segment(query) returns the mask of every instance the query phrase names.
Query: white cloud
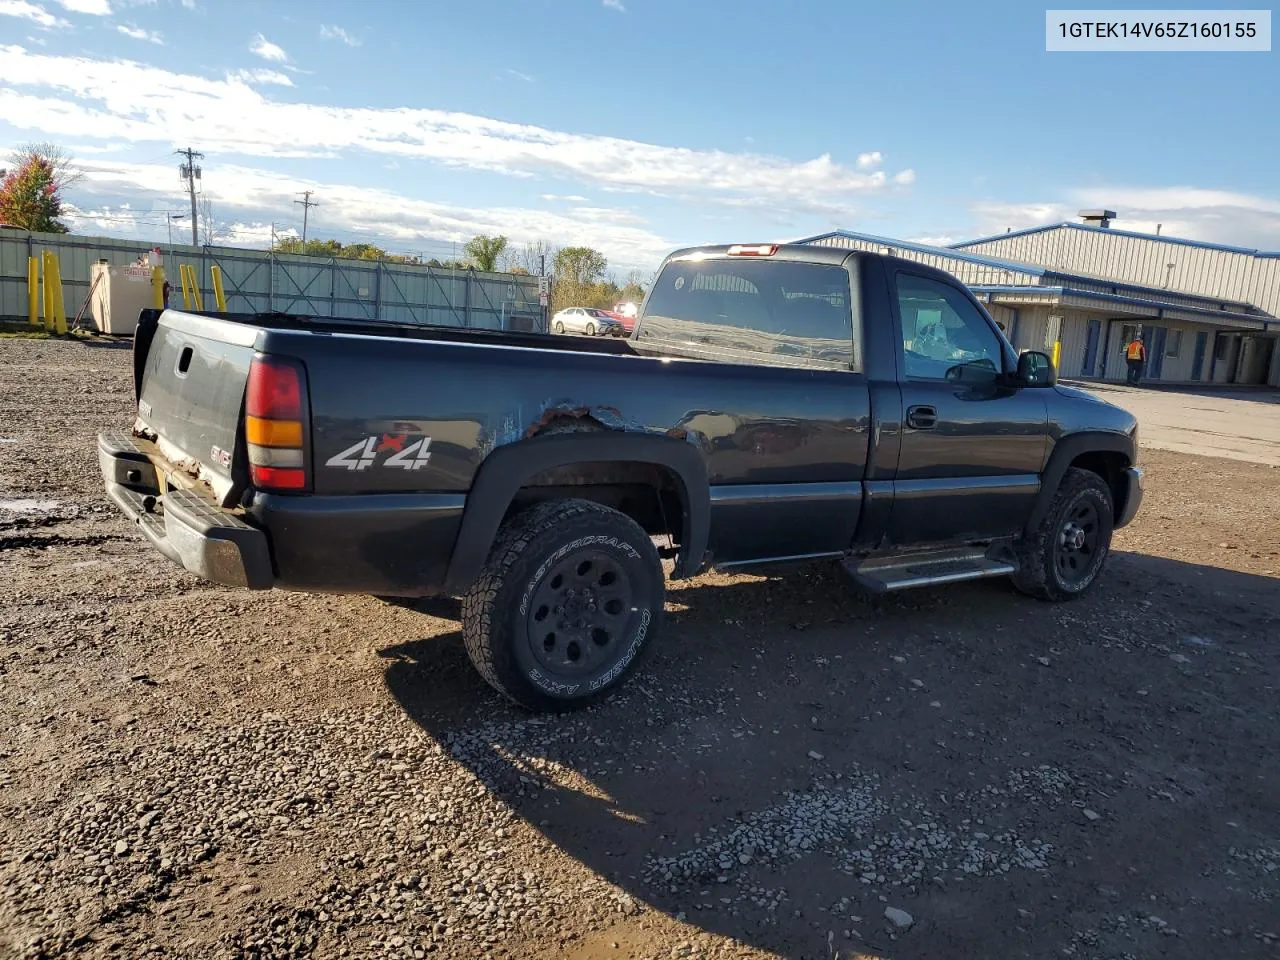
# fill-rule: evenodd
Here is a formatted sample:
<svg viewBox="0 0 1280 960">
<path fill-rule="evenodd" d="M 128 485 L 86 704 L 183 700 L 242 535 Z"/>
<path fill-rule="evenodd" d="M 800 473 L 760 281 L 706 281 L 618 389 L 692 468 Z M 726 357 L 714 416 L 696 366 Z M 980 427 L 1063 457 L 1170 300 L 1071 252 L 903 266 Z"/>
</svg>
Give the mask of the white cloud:
<svg viewBox="0 0 1280 960">
<path fill-rule="evenodd" d="M 302 189 L 312 189 L 323 201 L 324 218 L 317 231 L 333 236 L 332 224 L 343 224 L 338 239 L 364 238 L 389 249 L 405 249 L 423 241 L 464 241 L 477 233 L 504 234 L 515 244 L 538 240 L 565 245 L 589 245 L 601 250 L 616 267 L 652 266 L 678 244 L 653 233 L 632 211 L 584 207 L 562 213 L 518 207 L 468 208 L 409 197 L 386 190 L 344 184 L 313 182 L 269 170 L 204 164 L 202 185 L 218 211 L 233 223 L 232 236 L 262 235 L 263 226 L 298 213 L 288 202 Z M 78 163 L 86 178 L 72 190 L 70 198 L 83 210 L 123 209 L 146 210 L 183 209 L 181 186 L 168 165 L 126 163 L 100 158 L 84 158 Z M 118 221 L 109 232 L 120 233 Z"/>
<path fill-rule="evenodd" d="M 355 37 L 343 28 L 339 26 L 333 25 L 322 24 L 319 29 L 319 36 L 323 39 L 334 40 L 338 40 L 349 46 L 356 47 L 360 46 L 362 42 L 359 38 Z"/>
<path fill-rule="evenodd" d="M 119 32 L 134 39 L 142 40 L 159 45 L 163 45 L 164 41 L 162 37 L 158 32 L 148 31 L 142 28 L 127 24 L 117 24 L 116 29 Z"/>
<path fill-rule="evenodd" d="M 601 0 L 604 7 L 620 12 L 626 12 L 626 8 L 622 0 Z"/>
<path fill-rule="evenodd" d="M 109 0 L 57 0 L 64 8 L 72 12 L 96 16 L 110 16 L 111 10 Z"/>
<path fill-rule="evenodd" d="M 582 203 L 587 202 L 587 198 L 579 195 L 561 195 L 548 193 L 541 195 L 541 199 L 552 202 L 559 201 Z"/>
<path fill-rule="evenodd" d="M 948 235 L 939 235 L 927 236 L 910 236 L 904 239 L 910 242 L 933 246 L 944 247 L 949 246 L 954 243 L 958 242 L 960 238 Z"/>
<path fill-rule="evenodd" d="M 281 47 L 267 40 L 260 32 L 254 38 L 249 47 L 250 52 L 266 60 L 283 63 L 288 61 L 288 55 Z"/>
<path fill-rule="evenodd" d="M 506 68 L 505 73 L 523 81 L 531 83 L 534 82 L 534 77 L 528 74 L 510 68 Z"/>
<path fill-rule="evenodd" d="M 0 16 L 11 16 L 28 20 L 45 29 L 56 27 L 63 28 L 71 26 L 69 21 L 49 13 L 44 7 L 24 0 L 0 0 Z"/>
<path fill-rule="evenodd" d="M 916 177 L 915 170 L 908 168 L 894 175 L 892 179 L 895 184 L 903 186 L 908 186 L 914 184 Z"/>
<path fill-rule="evenodd" d="M 864 170 L 871 170 L 880 167 L 883 162 L 883 155 L 878 151 L 872 151 L 859 154 L 856 161 L 857 169 Z"/>
<path fill-rule="evenodd" d="M 275 101 L 241 83 L 182 74 L 131 61 L 108 61 L 37 53 L 15 46 L 0 48 L 0 119 L 15 126 L 64 136 L 118 138 L 169 144 L 175 140 L 198 139 L 206 152 L 252 156 L 298 156 L 369 152 L 385 157 L 426 159 L 451 166 L 522 176 L 560 176 L 614 192 L 637 192 L 703 202 L 711 200 L 742 206 L 848 215 L 850 197 L 884 190 L 890 180 L 884 171 L 860 172 L 825 155 L 803 162 L 766 155 L 669 146 L 614 137 L 567 132 L 462 113 L 420 108 L 355 108 Z"/>
<path fill-rule="evenodd" d="M 266 68 L 255 68 L 251 69 L 241 69 L 227 73 L 227 80 L 247 84 L 276 85 L 290 87 L 294 85 L 290 77 L 280 72 Z"/>
</svg>

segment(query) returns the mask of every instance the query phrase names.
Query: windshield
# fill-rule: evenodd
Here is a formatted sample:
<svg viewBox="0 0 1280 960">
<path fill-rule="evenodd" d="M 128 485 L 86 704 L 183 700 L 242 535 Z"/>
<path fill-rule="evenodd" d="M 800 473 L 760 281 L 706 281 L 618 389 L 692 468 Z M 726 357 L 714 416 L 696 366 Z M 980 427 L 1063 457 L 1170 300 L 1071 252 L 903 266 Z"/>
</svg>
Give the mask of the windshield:
<svg viewBox="0 0 1280 960">
<path fill-rule="evenodd" d="M 792 361 L 856 369 L 857 356 L 853 322 L 854 304 L 849 272 L 844 266 L 751 259 L 677 260 L 666 264 L 653 286 L 641 326 L 639 341 L 661 342 L 665 348 L 679 347 L 679 352 L 740 362 L 773 363 Z"/>
</svg>

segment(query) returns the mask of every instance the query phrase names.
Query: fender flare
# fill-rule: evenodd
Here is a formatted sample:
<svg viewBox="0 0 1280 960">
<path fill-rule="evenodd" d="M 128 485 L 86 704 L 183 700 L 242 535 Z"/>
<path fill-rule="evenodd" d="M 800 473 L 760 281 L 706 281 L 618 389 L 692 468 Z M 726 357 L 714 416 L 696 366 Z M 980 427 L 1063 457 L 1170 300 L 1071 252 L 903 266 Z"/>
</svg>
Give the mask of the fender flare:
<svg viewBox="0 0 1280 960">
<path fill-rule="evenodd" d="M 553 468 L 588 462 L 638 462 L 669 468 L 679 480 L 684 511 L 680 553 L 675 572 L 676 578 L 695 576 L 704 564 L 710 525 L 710 489 L 702 453 L 688 441 L 647 434 L 610 432 L 569 434 L 528 439 L 500 447 L 484 459 L 466 499 L 466 505 L 448 568 L 445 586 L 450 593 L 463 593 L 480 575 L 505 514 L 518 491 L 535 475 Z"/>
<path fill-rule="evenodd" d="M 1105 432 L 1087 432 L 1072 434 L 1061 439 L 1055 444 L 1041 477 L 1041 486 L 1025 529 L 1029 533 L 1037 529 L 1043 520 L 1069 466 L 1077 457 L 1087 453 L 1118 453 L 1124 455 L 1129 465 L 1133 465 L 1135 451 L 1132 439 L 1124 434 Z"/>
</svg>

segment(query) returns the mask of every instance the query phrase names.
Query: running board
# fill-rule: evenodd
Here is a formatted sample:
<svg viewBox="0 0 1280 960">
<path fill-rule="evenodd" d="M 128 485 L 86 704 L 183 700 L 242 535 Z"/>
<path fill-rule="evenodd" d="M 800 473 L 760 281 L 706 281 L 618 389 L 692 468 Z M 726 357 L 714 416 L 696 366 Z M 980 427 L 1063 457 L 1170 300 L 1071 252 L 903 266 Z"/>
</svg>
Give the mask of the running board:
<svg viewBox="0 0 1280 960">
<path fill-rule="evenodd" d="M 1010 562 L 990 558 L 983 548 L 961 548 L 882 557 L 873 557 L 857 562 L 847 560 L 842 564 L 847 572 L 861 585 L 872 592 L 883 593 L 918 587 L 945 584 L 1008 575 L 1016 572 L 1016 566 Z"/>
</svg>

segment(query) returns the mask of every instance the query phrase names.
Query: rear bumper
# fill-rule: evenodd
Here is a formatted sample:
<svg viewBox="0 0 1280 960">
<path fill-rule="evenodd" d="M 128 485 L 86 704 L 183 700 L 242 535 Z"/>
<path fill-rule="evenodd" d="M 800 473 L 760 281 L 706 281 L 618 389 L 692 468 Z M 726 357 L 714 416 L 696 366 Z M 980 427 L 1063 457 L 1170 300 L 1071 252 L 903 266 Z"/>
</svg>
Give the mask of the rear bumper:
<svg viewBox="0 0 1280 960">
<path fill-rule="evenodd" d="M 228 586 L 267 589 L 275 583 L 267 535 L 193 490 L 172 490 L 162 495 L 151 457 L 154 453 L 153 445 L 124 433 L 105 433 L 98 436 L 99 463 L 107 493 L 159 552 L 179 565 L 205 579 Z"/>
<path fill-rule="evenodd" d="M 1126 469 L 1122 477 L 1122 500 L 1115 524 L 1117 529 L 1126 525 L 1132 521 L 1141 505 L 1143 497 L 1143 485 L 1144 473 L 1140 468 L 1133 467 Z"/>
<path fill-rule="evenodd" d="M 466 501 L 464 494 L 370 494 L 335 496 L 255 494 L 243 515 L 223 508 L 196 490 L 171 490 L 163 494 L 154 463 L 163 461 L 154 444 L 119 432 L 98 435 L 99 462 L 107 493 L 159 552 L 191 572 L 218 584 L 255 589 L 280 588 L 300 591 L 405 596 L 435 595 L 444 591 L 449 562 Z"/>
</svg>

